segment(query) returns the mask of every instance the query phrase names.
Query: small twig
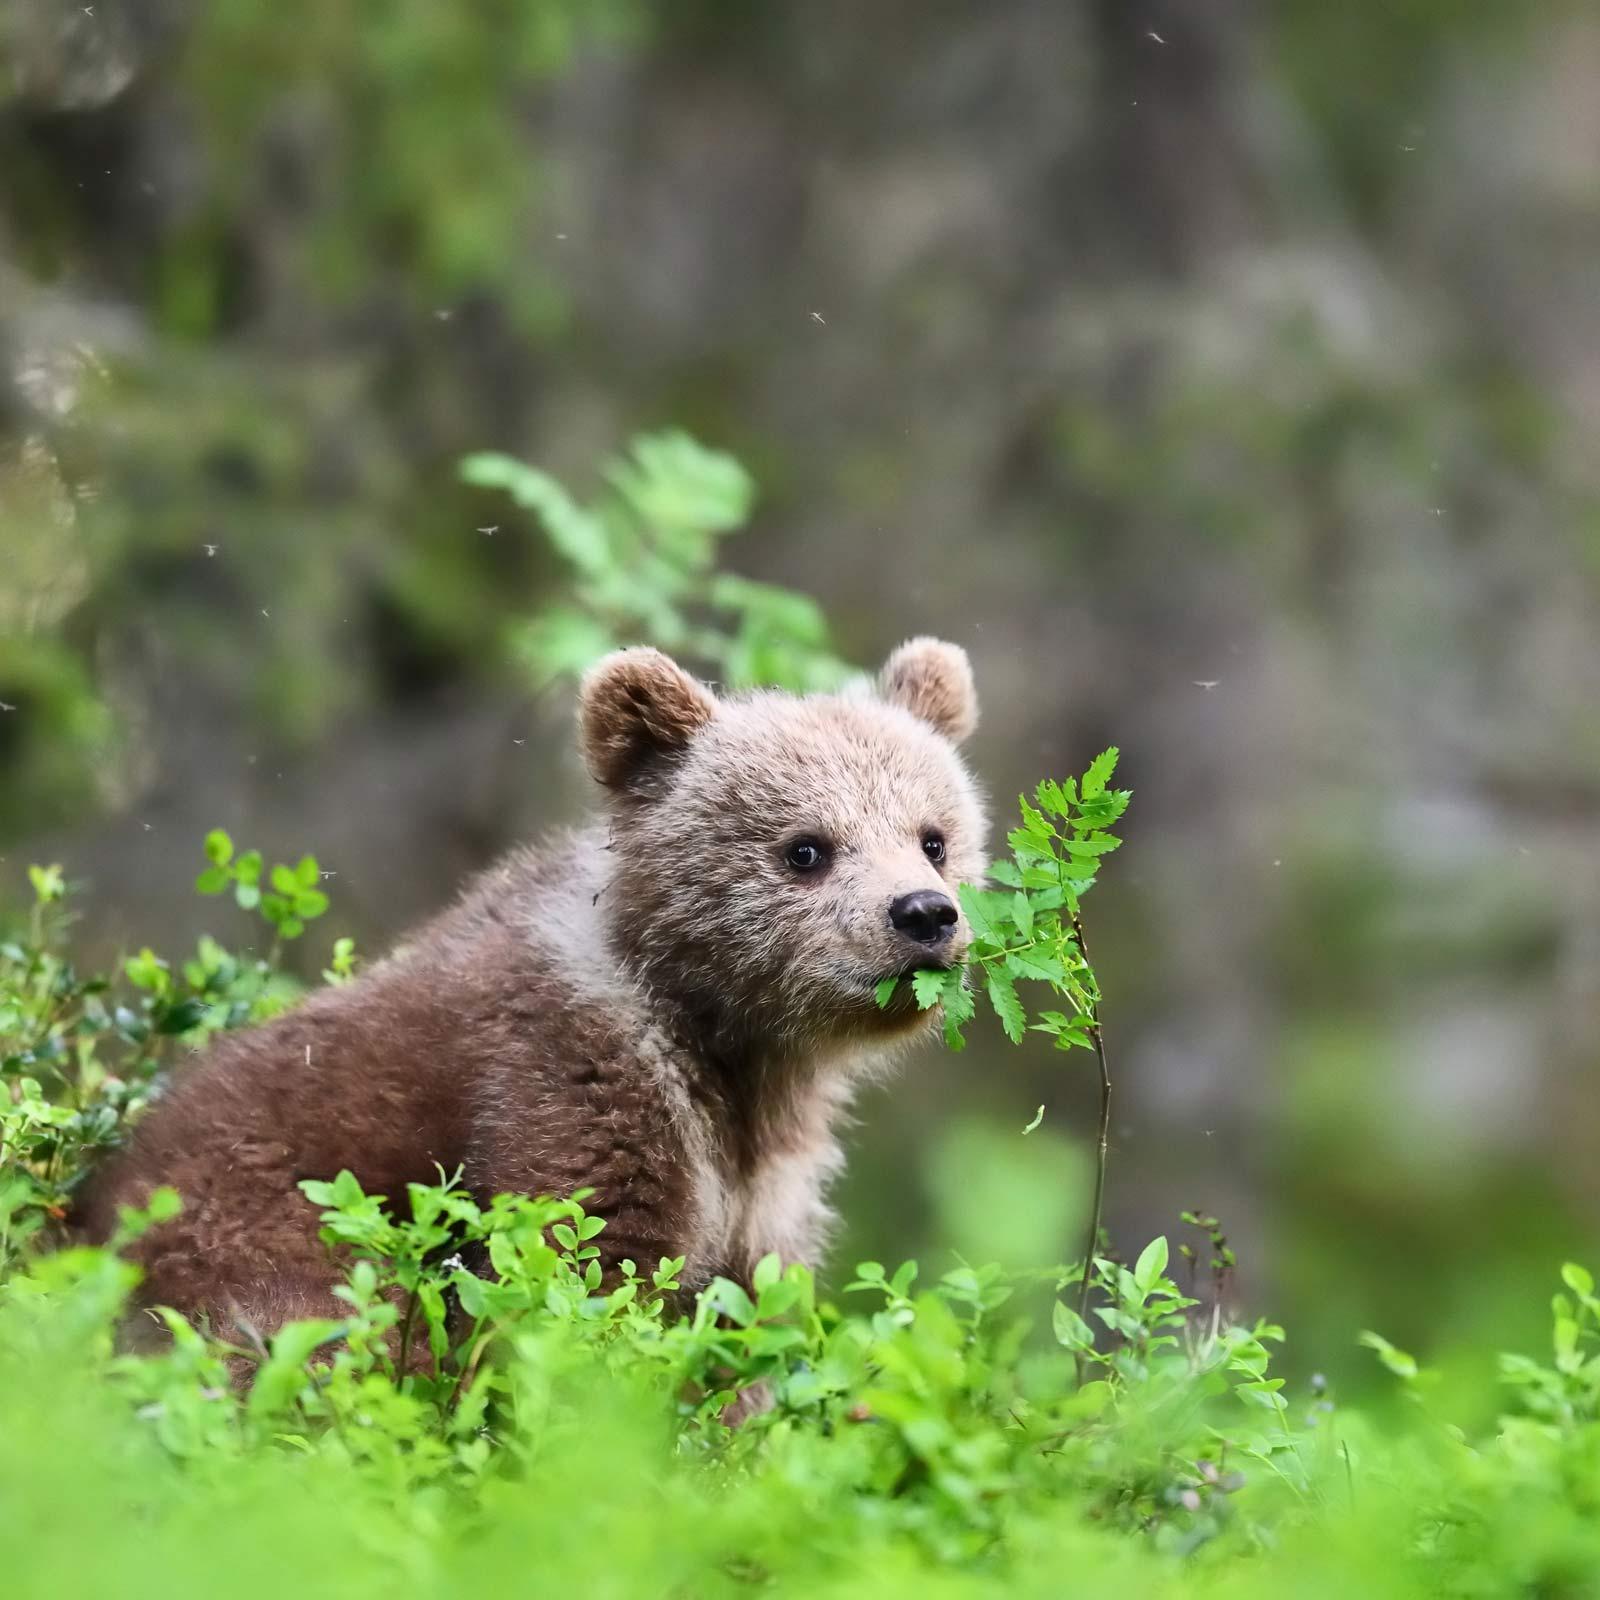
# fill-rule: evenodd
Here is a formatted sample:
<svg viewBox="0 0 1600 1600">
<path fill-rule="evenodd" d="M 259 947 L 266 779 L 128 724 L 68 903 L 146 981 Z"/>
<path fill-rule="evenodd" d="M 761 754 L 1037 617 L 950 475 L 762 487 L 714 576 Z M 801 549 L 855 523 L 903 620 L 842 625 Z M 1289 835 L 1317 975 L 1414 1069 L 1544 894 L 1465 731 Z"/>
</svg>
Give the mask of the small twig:
<svg viewBox="0 0 1600 1600">
<path fill-rule="evenodd" d="M 485 1331 L 486 1316 L 476 1319 L 471 1333 L 458 1349 L 467 1348 L 469 1353 L 458 1369 L 456 1379 L 445 1407 L 446 1412 L 453 1412 L 460 1401 L 463 1391 L 475 1373 L 482 1355 L 493 1333 L 492 1329 Z"/>
<path fill-rule="evenodd" d="M 417 1287 L 413 1287 L 409 1295 L 401 1332 L 398 1369 L 396 1373 L 396 1383 L 402 1382 L 409 1369 L 410 1347 L 414 1322 L 419 1303 L 419 1291 Z"/>
<path fill-rule="evenodd" d="M 1079 1318 L 1086 1322 L 1095 1256 L 1101 1229 L 1107 1170 L 1111 1098 L 1111 1084 L 1099 1014 L 1099 1001 L 1097 991 L 1088 1033 L 1100 1071 L 1100 1101 L 1095 1184 L 1084 1252 L 1078 1309 Z M 1075 938 L 1086 963 L 1089 959 L 1081 918 L 1074 912 L 1072 922 Z M 1077 1379 L 1080 1386 L 1083 1380 L 1083 1356 L 1080 1351 L 1076 1361 Z"/>
</svg>

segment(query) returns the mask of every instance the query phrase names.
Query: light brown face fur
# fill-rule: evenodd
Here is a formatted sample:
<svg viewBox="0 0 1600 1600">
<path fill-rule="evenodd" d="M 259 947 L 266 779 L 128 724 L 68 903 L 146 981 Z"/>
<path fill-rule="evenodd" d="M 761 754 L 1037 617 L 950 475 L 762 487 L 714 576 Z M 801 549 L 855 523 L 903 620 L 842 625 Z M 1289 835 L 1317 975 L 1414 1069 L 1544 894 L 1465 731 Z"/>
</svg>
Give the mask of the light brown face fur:
<svg viewBox="0 0 1600 1600">
<path fill-rule="evenodd" d="M 769 1048 L 781 1054 L 849 1040 L 886 1040 L 927 1022 L 905 998 L 880 1011 L 872 991 L 884 976 L 958 962 L 970 937 L 964 918 L 932 949 L 891 925 L 890 906 L 913 890 L 939 891 L 955 899 L 957 883 L 980 879 L 986 864 L 982 800 L 954 745 L 976 726 L 976 700 L 965 652 L 934 640 L 914 640 L 890 656 L 876 689 L 809 698 L 768 691 L 719 700 L 658 651 L 625 651 L 606 658 L 584 681 L 580 711 L 582 744 L 593 773 L 610 790 L 613 869 L 603 900 L 614 945 L 653 993 L 676 1002 L 696 1027 L 731 1049 Z M 792 856 L 800 843 L 820 846 L 821 865 L 799 871 Z M 931 860 L 926 843 L 941 840 L 944 859 Z"/>
</svg>

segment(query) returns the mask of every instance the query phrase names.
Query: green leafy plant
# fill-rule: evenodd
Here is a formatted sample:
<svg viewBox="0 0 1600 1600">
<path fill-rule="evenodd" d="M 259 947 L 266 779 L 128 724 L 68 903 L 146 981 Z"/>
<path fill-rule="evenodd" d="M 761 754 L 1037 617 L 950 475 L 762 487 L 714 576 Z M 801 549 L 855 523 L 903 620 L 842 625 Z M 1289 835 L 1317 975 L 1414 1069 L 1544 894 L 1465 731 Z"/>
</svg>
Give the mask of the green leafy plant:
<svg viewBox="0 0 1600 1600">
<path fill-rule="evenodd" d="M 306 854 L 293 866 L 281 863 L 272 867 L 267 877 L 268 889 L 262 889 L 263 860 L 260 851 L 252 849 L 236 856 L 232 839 L 224 830 L 215 829 L 206 835 L 204 847 L 210 865 L 199 874 L 194 885 L 201 894 L 220 895 L 231 889 L 236 903 L 245 910 L 258 910 L 280 939 L 295 939 L 304 932 L 306 923 L 322 916 L 330 906 L 329 896 L 320 888 L 321 872 L 317 858 Z"/>
<path fill-rule="evenodd" d="M 55 1239 L 88 1166 L 120 1139 L 184 1049 L 196 1047 L 212 1034 L 267 1019 L 294 1002 L 301 987 L 277 968 L 276 958 L 233 955 L 211 936 L 201 936 L 192 957 L 174 964 L 147 947 L 126 958 L 116 976 L 80 974 L 68 953 L 71 887 L 59 865 L 32 868 L 28 877 L 35 896 L 23 929 L 0 941 L 0 1264 L 14 1260 L 30 1241 Z M 328 899 L 300 875 L 316 880 L 316 864 L 309 856 L 295 872 L 293 892 L 258 893 L 260 858 L 255 851 L 235 860 L 227 836 L 218 830 L 205 841 L 211 865 L 201 877 L 201 889 L 216 893 L 231 882 L 240 905 L 259 909 L 282 939 L 299 935 L 305 917 L 322 915 Z M 335 947 L 331 974 L 341 980 L 354 969 L 354 945 L 342 939 Z"/>
<path fill-rule="evenodd" d="M 462 477 L 477 487 L 501 490 L 533 516 L 572 577 L 572 597 L 516 627 L 510 646 L 539 684 L 580 672 L 598 656 L 621 645 L 644 642 L 706 664 L 718 678 L 736 688 L 772 684 L 805 691 L 837 687 L 851 672 L 833 650 L 826 621 L 814 601 L 804 595 L 715 570 L 721 541 L 747 523 L 754 500 L 754 483 L 736 459 L 701 445 L 680 431 L 636 437 L 626 453 L 603 467 L 604 491 L 589 504 L 579 502 L 550 474 L 500 453 L 478 453 L 462 462 Z"/>
<path fill-rule="evenodd" d="M 1109 831 L 1127 809 L 1132 792 L 1108 788 L 1120 753 L 1113 747 L 1096 758 L 1079 780 L 1041 780 L 1032 803 L 1019 795 L 1020 824 L 1009 833 L 1010 859 L 992 864 L 989 875 L 1001 889 L 962 884 L 957 893 L 974 935 L 963 966 L 919 971 L 907 979 L 891 977 L 878 984 L 877 1003 L 887 1005 L 902 982 L 910 981 L 920 1008 L 942 1005 L 945 1039 L 952 1049 L 964 1047 L 964 1030 L 976 1009 L 975 993 L 984 995 L 1010 1041 L 1020 1043 L 1029 1029 L 1047 1035 L 1058 1050 L 1091 1050 L 1099 1071 L 1100 1101 L 1094 1191 L 1079 1278 L 1079 1320 L 1086 1314 L 1100 1237 L 1106 1179 L 1112 1089 L 1100 1016 L 1100 990 L 1088 953 L 1079 902 L 1095 883 L 1103 858 L 1122 842 Z M 1044 1009 L 1031 1024 L 1018 990 L 1019 981 L 1041 984 L 1068 1004 L 1069 1010 Z"/>
</svg>

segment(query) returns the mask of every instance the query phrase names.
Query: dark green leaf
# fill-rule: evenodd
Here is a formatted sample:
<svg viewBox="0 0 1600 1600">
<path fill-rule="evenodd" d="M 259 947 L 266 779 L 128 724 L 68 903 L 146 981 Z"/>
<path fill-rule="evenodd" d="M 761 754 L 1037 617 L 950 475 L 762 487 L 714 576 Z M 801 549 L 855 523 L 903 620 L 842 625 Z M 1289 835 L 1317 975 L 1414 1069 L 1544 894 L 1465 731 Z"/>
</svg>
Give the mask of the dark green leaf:
<svg viewBox="0 0 1600 1600">
<path fill-rule="evenodd" d="M 153 1019 L 155 1032 L 165 1035 L 176 1035 L 190 1031 L 204 1019 L 208 1008 L 203 1000 L 189 997 L 161 1009 Z"/>
</svg>

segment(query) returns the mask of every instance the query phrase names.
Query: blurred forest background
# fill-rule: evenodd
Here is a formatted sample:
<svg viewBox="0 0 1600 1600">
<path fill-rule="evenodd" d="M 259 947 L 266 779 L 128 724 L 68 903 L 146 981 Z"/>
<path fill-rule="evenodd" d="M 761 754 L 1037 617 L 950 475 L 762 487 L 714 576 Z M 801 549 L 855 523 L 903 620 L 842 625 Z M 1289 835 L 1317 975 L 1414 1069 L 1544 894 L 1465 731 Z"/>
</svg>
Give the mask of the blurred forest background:
<svg viewBox="0 0 1600 1600">
<path fill-rule="evenodd" d="M 941 632 L 973 652 L 986 714 L 972 751 L 1004 826 L 1015 791 L 1119 743 L 1135 807 L 1089 912 L 1117 1084 L 1109 1206 L 1114 1238 L 1143 1239 L 1188 1205 L 1220 1214 L 1241 1257 L 1240 1298 L 1289 1326 L 1291 1361 L 1343 1372 L 1364 1325 L 1437 1357 L 1437 1337 L 1539 1340 L 1541 1289 L 1563 1254 L 1593 1257 L 1600 1168 L 1600 465 L 1590 444 L 1600 424 L 1600 15 L 1562 0 L 1008 0 L 1000 5 L 579 1 L 7 0 L 0 8 L 0 885 L 15 898 L 26 862 L 58 860 L 88 886 L 85 959 L 247 932 L 190 890 L 206 828 L 331 867 L 335 910 L 298 951 L 312 976 L 337 931 L 374 954 L 503 847 L 582 807 L 565 684 L 535 689 L 514 641 L 564 576 L 530 515 L 457 474 L 463 454 L 500 448 L 592 489 L 599 463 L 638 430 L 677 425 L 746 462 L 762 489 L 752 526 L 726 547 L 734 570 L 815 595 L 849 658 L 871 664 L 911 632 Z M 848 1260 L 938 1249 L 1062 1260 L 1072 1253 L 1095 1098 L 1088 1058 L 1009 1049 L 992 1029 L 960 1057 L 930 1047 L 863 1107 L 842 1199 Z"/>
</svg>

